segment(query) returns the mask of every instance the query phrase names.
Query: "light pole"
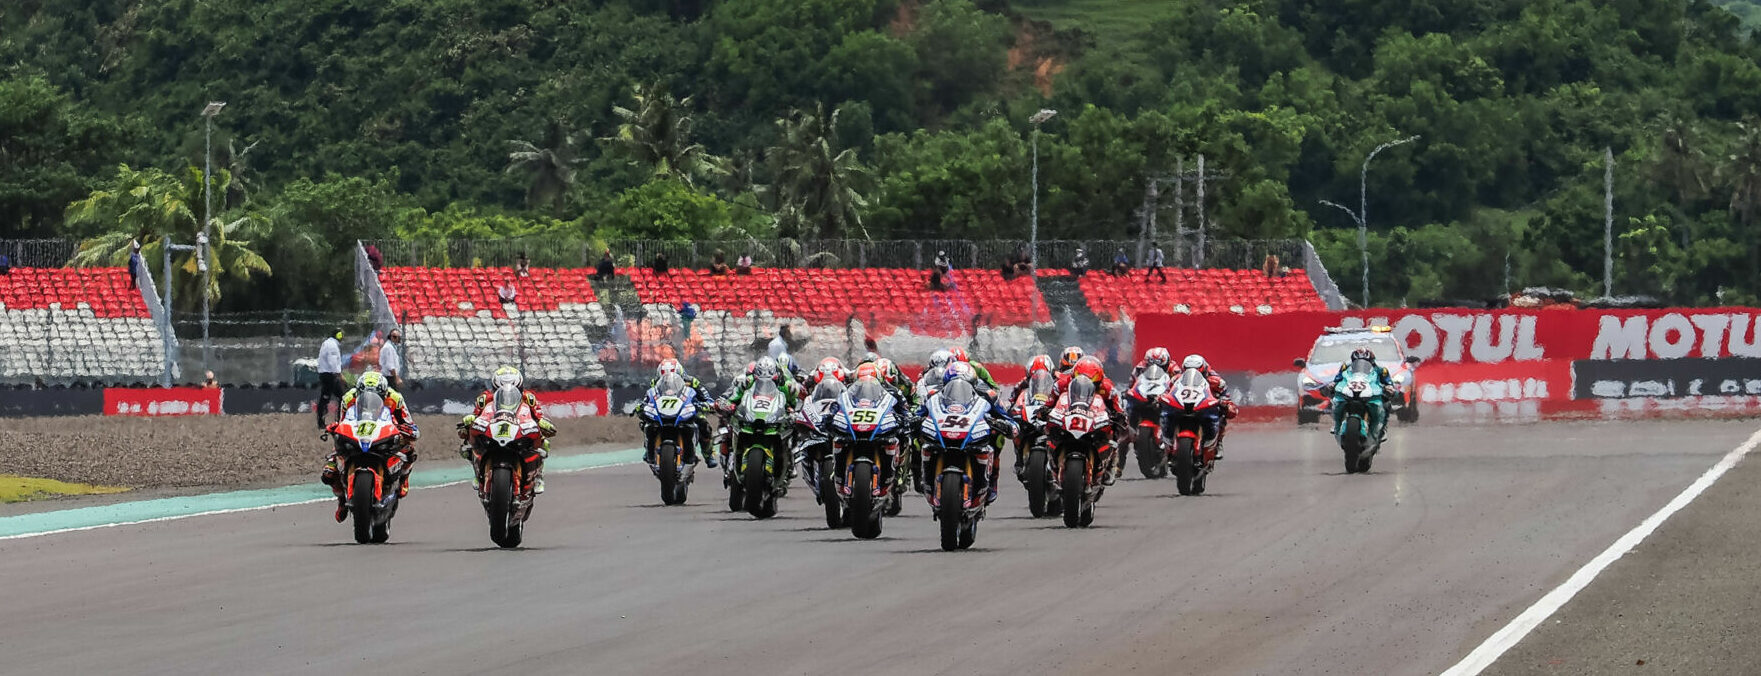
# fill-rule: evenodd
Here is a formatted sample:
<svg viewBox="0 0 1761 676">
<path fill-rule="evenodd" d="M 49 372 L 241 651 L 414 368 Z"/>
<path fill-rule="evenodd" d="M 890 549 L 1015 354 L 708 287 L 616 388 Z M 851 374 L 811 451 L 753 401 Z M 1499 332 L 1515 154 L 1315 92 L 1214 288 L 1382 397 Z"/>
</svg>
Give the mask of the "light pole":
<svg viewBox="0 0 1761 676">
<path fill-rule="evenodd" d="M 212 220 L 211 187 L 212 161 L 212 149 L 211 136 L 213 119 L 227 104 L 223 102 L 211 102 L 200 112 L 205 121 L 204 215 L 202 230 L 197 240 L 196 253 L 199 271 L 203 274 L 203 287 L 202 291 L 203 305 L 202 327 L 203 337 L 203 370 L 211 370 L 211 345 L 209 333 L 211 284 L 211 269 L 208 263 L 210 238 L 209 233 Z"/>
<path fill-rule="evenodd" d="M 1360 173 L 1360 209 L 1355 212 L 1344 206 L 1325 200 L 1320 200 L 1321 204 L 1342 210 L 1352 217 L 1359 229 L 1358 242 L 1362 259 L 1362 307 L 1368 308 L 1369 304 L 1369 258 L 1367 246 L 1367 168 L 1376 155 L 1389 148 L 1420 140 L 1421 136 L 1415 135 L 1410 137 L 1381 144 L 1369 153 L 1363 163 Z"/>
<path fill-rule="evenodd" d="M 1048 109 L 1042 109 L 1029 118 L 1029 122 L 1034 126 L 1031 138 L 1032 154 L 1032 186 L 1030 240 L 1030 267 L 1038 269 L 1037 256 L 1038 196 L 1038 165 L 1037 142 L 1041 125 L 1058 114 L 1056 110 Z"/>
</svg>

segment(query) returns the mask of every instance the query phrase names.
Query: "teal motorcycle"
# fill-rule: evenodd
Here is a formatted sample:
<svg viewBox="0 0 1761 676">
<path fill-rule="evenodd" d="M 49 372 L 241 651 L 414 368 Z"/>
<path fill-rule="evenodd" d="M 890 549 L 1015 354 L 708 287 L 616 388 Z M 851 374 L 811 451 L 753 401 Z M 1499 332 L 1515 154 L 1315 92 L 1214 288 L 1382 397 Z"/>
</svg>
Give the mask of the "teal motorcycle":
<svg viewBox="0 0 1761 676">
<path fill-rule="evenodd" d="M 1334 430 L 1336 438 L 1343 452 L 1346 474 L 1370 472 L 1373 458 L 1380 448 L 1387 423 L 1387 409 L 1386 394 L 1380 380 L 1378 371 L 1373 362 L 1359 359 L 1346 366 L 1344 376 L 1334 387 L 1332 404 L 1338 412 L 1339 423 Z"/>
</svg>

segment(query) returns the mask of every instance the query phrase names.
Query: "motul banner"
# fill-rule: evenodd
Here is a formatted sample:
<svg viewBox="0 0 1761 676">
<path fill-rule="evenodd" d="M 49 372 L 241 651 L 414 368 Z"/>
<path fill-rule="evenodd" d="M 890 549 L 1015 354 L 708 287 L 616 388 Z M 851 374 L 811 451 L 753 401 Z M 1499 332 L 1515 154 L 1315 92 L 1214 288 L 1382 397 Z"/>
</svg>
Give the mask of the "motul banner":
<svg viewBox="0 0 1761 676">
<path fill-rule="evenodd" d="M 538 393 L 545 415 L 550 418 L 562 419 L 610 415 L 609 390 L 597 388 L 576 388 L 562 391 Z"/>
<path fill-rule="evenodd" d="M 1429 364 L 1496 364 L 1551 361 L 1761 358 L 1761 311 L 1745 307 L 1695 310 L 1378 310 L 1343 313 L 1322 312 L 1273 314 L 1269 316 L 1149 314 L 1137 318 L 1136 348 L 1140 352 L 1152 346 L 1168 347 L 1178 355 L 1195 352 L 1204 354 L 1215 366 L 1224 370 L 1269 373 L 1289 370 L 1291 359 L 1306 356 L 1315 338 L 1330 326 L 1388 325 L 1409 354 Z"/>
<path fill-rule="evenodd" d="M 191 387 L 171 388 L 105 388 L 104 393 L 104 415 L 145 416 L 216 415 L 222 414 L 222 390 Z"/>
</svg>

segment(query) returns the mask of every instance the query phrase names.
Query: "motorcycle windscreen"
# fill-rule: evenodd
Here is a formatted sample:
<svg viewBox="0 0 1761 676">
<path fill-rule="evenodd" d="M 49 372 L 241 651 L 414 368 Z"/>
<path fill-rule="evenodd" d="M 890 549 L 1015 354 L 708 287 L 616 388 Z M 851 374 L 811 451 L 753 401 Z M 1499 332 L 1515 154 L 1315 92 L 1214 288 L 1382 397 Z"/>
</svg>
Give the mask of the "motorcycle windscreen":
<svg viewBox="0 0 1761 676">
<path fill-rule="evenodd" d="M 1045 399 L 1041 398 L 1041 394 L 1048 396 L 1056 390 L 1056 377 L 1047 371 L 1038 371 L 1031 376 L 1027 385 L 1027 392 L 1036 402 L 1045 403 Z"/>
<path fill-rule="evenodd" d="M 1138 376 L 1142 379 L 1149 380 L 1155 380 L 1167 377 L 1167 372 L 1158 365 L 1150 365 Z"/>
<path fill-rule="evenodd" d="M 657 382 L 655 386 L 655 392 L 661 396 L 683 396 L 687 387 L 683 378 L 679 375 L 675 373 L 668 373 L 661 377 Z"/>
<path fill-rule="evenodd" d="M 509 385 L 502 385 L 496 389 L 493 399 L 496 414 L 517 414 L 523 401 L 523 397 L 519 388 Z"/>
<path fill-rule="evenodd" d="M 852 385 L 848 391 L 848 397 L 856 406 L 864 408 L 891 405 L 885 401 L 889 396 L 884 387 L 876 381 L 864 378 Z"/>
<path fill-rule="evenodd" d="M 1088 407 L 1096 393 L 1096 387 L 1092 380 L 1085 376 L 1076 376 L 1071 381 L 1068 392 L 1071 407 Z"/>
<path fill-rule="evenodd" d="M 1346 371 L 1351 374 L 1362 374 L 1374 377 L 1376 374 L 1376 367 L 1370 360 L 1364 359 L 1358 359 L 1351 362 Z"/>
<path fill-rule="evenodd" d="M 356 411 L 355 420 L 360 421 L 372 421 L 380 419 L 385 411 L 385 404 L 380 395 L 374 392 L 368 391 L 360 394 L 357 398 L 355 404 Z"/>
<path fill-rule="evenodd" d="M 970 382 L 957 379 L 945 385 L 940 393 L 944 405 L 949 404 L 969 404 L 978 398 L 975 390 Z"/>
<path fill-rule="evenodd" d="M 826 379 L 817 384 L 810 396 L 811 401 L 818 402 L 837 399 L 845 392 L 845 385 L 840 381 L 830 379 Z"/>
<path fill-rule="evenodd" d="M 1181 389 L 1190 388 L 1202 388 L 1208 391 L 1210 386 L 1209 381 L 1203 373 L 1197 369 L 1186 369 L 1181 375 L 1177 383 L 1177 387 Z"/>
<path fill-rule="evenodd" d="M 741 406 L 741 418 L 747 421 L 767 421 L 784 409 L 781 393 L 774 381 L 763 379 L 756 382 L 744 397 Z"/>
</svg>

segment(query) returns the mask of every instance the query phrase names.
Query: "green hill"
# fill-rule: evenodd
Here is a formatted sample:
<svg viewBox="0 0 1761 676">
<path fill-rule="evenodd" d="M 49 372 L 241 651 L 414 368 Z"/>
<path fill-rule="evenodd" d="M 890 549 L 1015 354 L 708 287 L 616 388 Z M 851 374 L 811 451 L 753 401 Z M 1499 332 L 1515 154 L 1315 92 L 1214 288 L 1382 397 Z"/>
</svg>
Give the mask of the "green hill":
<svg viewBox="0 0 1761 676">
<path fill-rule="evenodd" d="M 1761 59 L 1735 15 L 1705 0 L 1177 0 L 265 0 L 248 4 L 180 0 L 18 0 L 1 9 L 0 92 L 0 237 L 93 236 L 110 230 L 190 230 L 191 218 L 146 220 L 117 200 L 69 204 L 126 179 L 188 195 L 188 166 L 202 164 L 204 104 L 229 103 L 214 120 L 221 213 L 278 268 L 274 277 L 227 281 L 225 306 L 269 302 L 319 306 L 348 302 L 318 271 L 352 238 L 544 234 L 577 237 L 1021 237 L 1027 220 L 1030 114 L 1057 108 L 1040 141 L 1043 237 L 1134 237 L 1147 180 L 1202 152 L 1223 173 L 1210 214 L 1225 237 L 1312 237 L 1337 276 L 1358 274 L 1351 220 L 1318 201 L 1352 202 L 1365 153 L 1385 141 L 1418 134 L 1422 140 L 1381 154 L 1368 174 L 1373 263 L 1380 302 L 1497 293 L 1508 257 L 1514 283 L 1600 287 L 1602 149 L 1617 154 L 1618 290 L 1692 302 L 1749 300 L 1761 282 L 1761 131 L 1745 121 L 1761 112 Z"/>
</svg>

